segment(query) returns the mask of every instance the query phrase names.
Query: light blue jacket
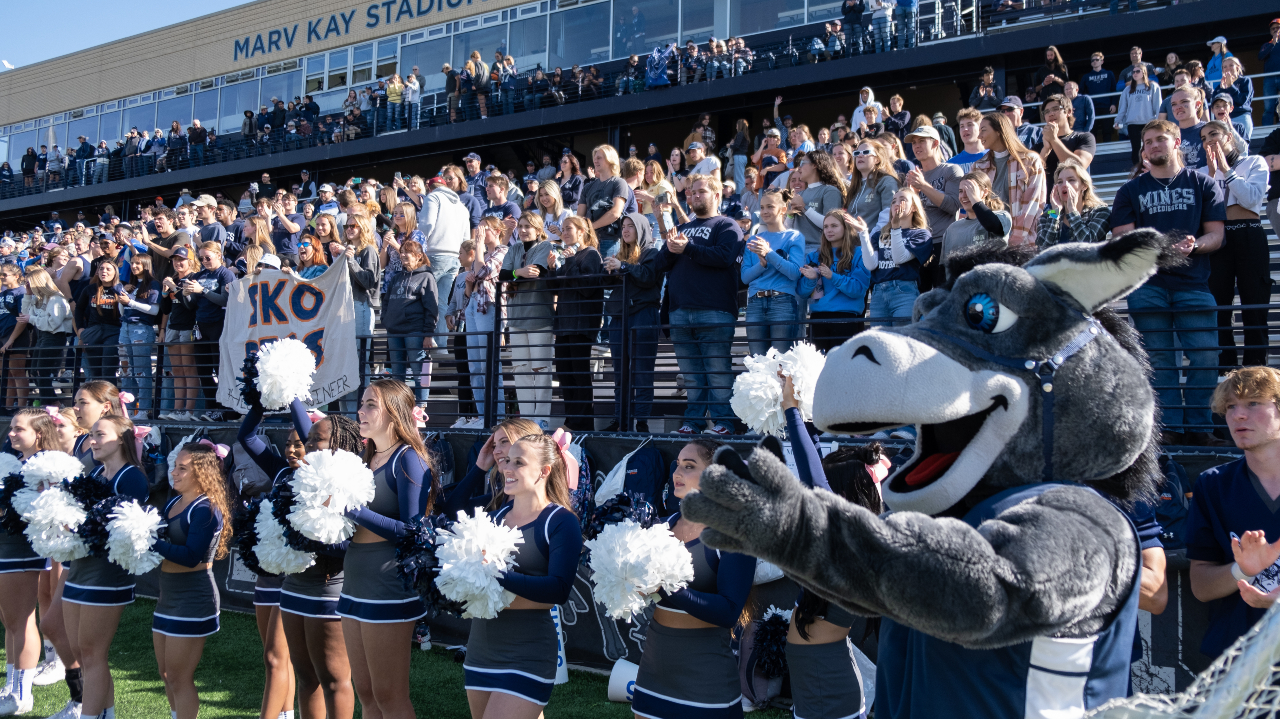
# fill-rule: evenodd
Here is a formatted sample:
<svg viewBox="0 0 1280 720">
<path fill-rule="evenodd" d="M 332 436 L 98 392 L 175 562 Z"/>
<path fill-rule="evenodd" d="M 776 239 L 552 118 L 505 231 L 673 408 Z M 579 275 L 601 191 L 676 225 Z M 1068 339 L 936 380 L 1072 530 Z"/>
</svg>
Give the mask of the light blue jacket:
<svg viewBox="0 0 1280 720">
<path fill-rule="evenodd" d="M 742 281 L 748 283 L 748 298 L 761 291 L 780 291 L 799 296 L 798 282 L 802 277 L 798 269 L 805 261 L 805 247 L 804 236 L 796 230 L 786 229 L 779 232 L 762 231 L 756 234 L 770 244 L 771 250 L 766 256 L 768 264 L 762 265 L 758 256 L 749 250 L 744 253 L 740 274 Z"/>
<path fill-rule="evenodd" d="M 833 312 L 862 313 L 865 308 L 865 295 L 870 283 L 870 273 L 863 262 L 860 251 L 855 248 L 851 270 L 844 274 L 837 272 L 840 262 L 840 253 L 834 250 L 833 274 L 830 279 L 823 278 L 811 279 L 801 276 L 799 286 L 801 297 L 810 298 L 819 281 L 822 281 L 823 295 L 820 299 L 810 299 L 809 312 Z M 819 265 L 819 251 L 807 253 L 805 260 L 807 264 Z"/>
</svg>

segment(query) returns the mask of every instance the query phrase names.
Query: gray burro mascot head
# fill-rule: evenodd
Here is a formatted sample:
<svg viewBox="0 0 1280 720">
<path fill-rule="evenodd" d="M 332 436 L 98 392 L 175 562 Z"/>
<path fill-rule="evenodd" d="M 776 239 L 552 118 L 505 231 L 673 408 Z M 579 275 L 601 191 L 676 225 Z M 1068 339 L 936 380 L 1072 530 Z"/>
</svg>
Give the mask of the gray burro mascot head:
<svg viewBox="0 0 1280 720">
<path fill-rule="evenodd" d="M 825 491 L 808 489 L 770 453 L 758 450 L 745 459 L 723 447 L 701 480 L 701 490 L 683 501 L 685 517 L 708 525 L 702 539 L 721 549 L 746 553 L 778 565 L 800 584 L 856 614 L 881 616 L 876 717 L 1075 717 L 1107 700 L 1126 695 L 1139 592 L 1140 548 L 1127 509 L 1153 492 L 1158 429 L 1147 361 L 1129 325 L 1103 306 L 1142 286 L 1162 262 L 1174 262 L 1167 237 L 1141 229 L 1104 244 L 1064 244 L 1029 259 L 1027 252 L 987 250 L 948 263 L 948 286 L 919 297 L 912 325 L 863 332 L 830 352 L 815 393 L 814 422 L 825 431 L 852 435 L 911 424 L 919 433 L 914 455 L 881 485 L 888 512 L 879 516 Z"/>
</svg>

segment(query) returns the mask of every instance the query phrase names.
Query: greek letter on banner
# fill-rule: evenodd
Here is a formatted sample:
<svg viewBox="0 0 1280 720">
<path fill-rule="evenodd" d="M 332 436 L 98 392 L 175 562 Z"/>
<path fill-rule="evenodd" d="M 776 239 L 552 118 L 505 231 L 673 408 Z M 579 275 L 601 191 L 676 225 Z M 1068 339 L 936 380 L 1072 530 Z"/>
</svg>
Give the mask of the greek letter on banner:
<svg viewBox="0 0 1280 720">
<path fill-rule="evenodd" d="M 229 297 L 220 348 L 219 380 L 217 399 L 224 407 L 246 413 L 238 383 L 246 353 L 256 351 L 260 344 L 281 338 L 295 338 L 305 343 L 316 357 L 317 370 L 313 378 L 309 406 L 321 406 L 357 390 L 359 360 L 355 335 L 353 299 L 348 272 L 345 263 L 337 263 L 316 279 L 306 280 L 281 271 L 266 269 L 254 276 L 246 276 L 228 287 Z"/>
</svg>

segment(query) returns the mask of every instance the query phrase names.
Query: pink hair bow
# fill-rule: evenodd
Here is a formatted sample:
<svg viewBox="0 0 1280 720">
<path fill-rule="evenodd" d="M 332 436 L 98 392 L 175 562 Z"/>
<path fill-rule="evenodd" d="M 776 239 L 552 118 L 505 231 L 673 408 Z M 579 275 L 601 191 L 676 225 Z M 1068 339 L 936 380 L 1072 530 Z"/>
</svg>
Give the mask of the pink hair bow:
<svg viewBox="0 0 1280 720">
<path fill-rule="evenodd" d="M 877 463 L 865 465 L 867 472 L 876 483 L 880 483 L 888 476 L 891 466 L 889 458 L 882 456 Z"/>
<path fill-rule="evenodd" d="M 58 408 L 46 405 L 43 409 L 55 425 L 59 426 L 63 425 L 64 420 Z"/>
<path fill-rule="evenodd" d="M 119 398 L 122 414 L 126 418 L 131 417 L 127 406 L 135 401 L 135 396 L 127 391 L 121 391 L 119 394 Z"/>
<path fill-rule="evenodd" d="M 221 444 L 216 444 L 209 440 L 203 438 L 196 442 L 202 445 L 212 448 L 217 456 L 220 460 L 225 459 L 229 451 L 229 447 Z"/>
<path fill-rule="evenodd" d="M 413 409 L 412 414 L 417 427 L 422 428 L 426 426 L 426 422 L 428 418 L 424 408 L 420 406 L 415 406 Z"/>
<path fill-rule="evenodd" d="M 572 434 L 561 427 L 553 433 L 552 438 L 557 445 L 566 468 L 567 483 L 570 490 L 577 490 L 580 470 L 578 461 L 574 459 L 568 448 L 572 439 Z"/>
<path fill-rule="evenodd" d="M 152 428 L 147 426 L 134 425 L 134 434 L 136 447 L 137 457 L 141 459 L 145 457 L 144 446 L 145 439 L 150 433 Z M 122 397 L 125 393 L 121 393 Z"/>
<path fill-rule="evenodd" d="M 326 417 L 326 414 L 315 409 L 308 409 L 307 414 L 309 419 L 313 424 L 318 422 Z"/>
</svg>

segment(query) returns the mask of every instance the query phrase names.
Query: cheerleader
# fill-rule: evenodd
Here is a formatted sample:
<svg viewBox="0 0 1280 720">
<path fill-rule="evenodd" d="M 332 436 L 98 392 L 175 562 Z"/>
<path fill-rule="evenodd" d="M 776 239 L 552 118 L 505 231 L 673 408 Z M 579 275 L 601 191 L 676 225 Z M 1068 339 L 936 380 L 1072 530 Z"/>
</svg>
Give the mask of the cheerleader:
<svg viewBox="0 0 1280 720">
<path fill-rule="evenodd" d="M 501 466 L 511 445 L 522 437 L 543 434 L 541 427 L 534 421 L 523 418 L 510 418 L 495 425 L 492 433 L 481 448 L 474 462 L 462 480 L 450 486 L 446 492 L 442 511 L 451 521 L 460 510 L 470 513 L 475 507 L 483 507 L 487 511 L 497 510 L 507 502 L 503 488 Z"/>
<path fill-rule="evenodd" d="M 36 619 L 39 573 L 48 568 L 48 560 L 37 555 L 24 534 L 13 535 L 0 529 L 0 618 L 5 630 L 6 684 L 0 699 L 0 715 L 26 714 L 33 709 L 32 685 L 41 648 Z M 20 453 L 23 463 L 41 451 L 60 449 L 55 425 L 45 412 L 39 409 L 25 408 L 17 411 L 11 420 L 8 436 L 12 448 Z"/>
<path fill-rule="evenodd" d="M 83 684 L 80 664 L 72 652 L 66 630 L 62 596 L 68 569 L 61 563 L 50 563 L 49 569 L 40 573 L 40 603 L 39 626 L 44 639 L 45 660 L 40 666 L 34 682 L 35 686 L 46 686 L 63 679 L 67 683 L 70 699 L 62 711 L 52 717 L 78 717 L 81 705 Z M 77 446 L 85 443 L 85 453 L 91 454 L 87 446 L 87 431 L 79 425 L 77 412 L 71 407 L 55 410 L 48 405 L 44 409 L 56 427 L 60 451 L 75 455 Z"/>
<path fill-rule="evenodd" d="M 552 606 L 567 602 L 573 587 L 582 546 L 580 525 L 570 506 L 565 450 L 549 436 L 539 434 L 522 437 L 509 447 L 502 463 L 503 489 L 507 502 L 490 516 L 495 520 L 524 534 L 515 559 L 516 570 L 508 571 L 499 581 L 502 587 L 518 596 L 493 619 L 472 619 L 464 664 L 465 684 L 472 718 L 540 718 L 554 686 L 558 660 L 558 634 L 550 613 Z"/>
<path fill-rule="evenodd" d="M 74 407 L 79 420 L 78 425 L 83 428 L 92 428 L 96 422 L 104 416 L 119 415 L 128 416 L 123 411 L 123 405 L 119 390 L 109 382 L 100 379 L 83 384 L 74 396 Z M 95 460 L 89 444 L 89 433 L 79 436 L 71 452 L 84 464 L 86 472 L 92 471 L 101 463 Z"/>
<path fill-rule="evenodd" d="M 105 558 L 87 557 L 72 561 L 63 588 L 63 611 L 72 653 L 82 663 L 84 688 L 83 715 L 114 718 L 114 686 L 108 663 L 108 653 L 125 606 L 134 601 L 135 577 Z M 109 485 L 113 494 L 127 496 L 141 503 L 147 503 L 149 492 L 146 476 L 140 469 L 133 423 L 126 418 L 116 415 L 105 415 L 92 425 L 88 442 L 98 466 L 91 477 Z"/>
<path fill-rule="evenodd" d="M 430 459 L 416 426 L 414 395 L 403 382 L 382 378 L 365 390 L 358 411 L 360 435 L 366 439 L 363 458 L 374 475 L 376 494 L 370 505 L 347 512 L 357 526 L 344 559 L 344 585 L 338 607 L 356 691 L 367 716 L 393 718 L 415 716 L 409 693 L 410 648 L 414 623 L 427 612 L 417 593 L 406 589 L 398 574 L 394 540 L 404 532 L 405 523 L 429 514 L 441 492 Z"/>
<path fill-rule="evenodd" d="M 219 630 L 219 596 L 212 569 L 212 562 L 227 555 L 230 534 L 222 531 L 228 503 L 221 461 L 213 447 L 200 443 L 187 443 L 179 451 L 172 473 L 174 491 L 180 494 L 168 503 L 162 515 L 168 526 L 152 548 L 164 558 L 160 567 L 158 601 L 153 616 L 153 642 L 158 666 L 173 717 L 197 718 L 199 703 L 193 675 L 202 655 L 206 638 Z"/>
<path fill-rule="evenodd" d="M 280 576 L 257 575 L 255 582 L 254 603 L 257 629 L 263 646 L 263 661 L 266 674 L 260 710 L 260 718 L 287 718 L 293 711 L 295 692 L 295 677 L 280 610 L 281 590 L 284 578 Z M 271 484 L 261 490 L 260 495 L 266 495 L 283 474 L 287 474 L 291 468 L 296 468 L 306 451 L 301 439 L 312 424 L 301 403 L 295 400 L 293 408 L 295 429 L 291 431 L 286 441 L 284 459 L 272 451 L 257 433 L 264 412 L 260 405 L 251 406 L 242 422 L 237 439 L 271 480 Z M 301 410 L 301 425 L 298 414 Z"/>
<path fill-rule="evenodd" d="M 753 584 L 756 559 L 746 555 L 718 551 L 702 544 L 699 537 L 704 526 L 685 520 L 679 512 L 667 519 L 668 526 L 693 557 L 694 579 L 685 589 L 667 595 L 664 590 L 647 629 L 644 648 L 635 683 L 632 711 L 639 718 L 743 718 L 741 689 L 737 660 L 731 646 L 731 630 L 739 621 Z M 672 478 L 674 495 L 681 499 L 698 490 L 702 473 L 711 463 L 719 442 L 696 438 L 681 449 Z"/>
<path fill-rule="evenodd" d="M 792 617 L 787 637 L 786 654 L 791 682 L 794 718 L 849 718 L 866 717 L 868 703 L 849 632 L 859 618 L 803 589 Z M 797 472 L 804 485 L 839 494 L 845 499 L 879 514 L 883 508 L 876 482 L 870 473 L 887 474 L 887 469 L 880 462 L 879 443 L 837 451 L 826 459 L 831 472 L 828 476 L 811 435 L 800 414 L 791 378 L 784 377 L 782 402 L 787 424 L 787 435 L 793 447 Z"/>
<path fill-rule="evenodd" d="M 346 547 L 345 543 L 317 555 L 316 564 L 301 573 L 284 576 L 279 595 L 278 623 L 282 625 L 289 659 L 301 685 L 299 705 L 303 717 L 353 717 L 355 698 L 340 616 L 336 609 L 343 586 L 342 565 Z M 283 458 L 274 454 L 256 433 L 263 412 L 260 406 L 251 407 L 242 424 L 239 439 L 259 466 L 279 483 L 287 481 L 293 471 L 303 463 L 305 453 L 321 450 L 344 450 L 358 455 L 364 450 L 356 422 L 341 416 L 320 417 L 313 423 L 304 405 L 295 399 L 290 408 L 295 429 L 290 433 Z M 292 702 L 285 706 L 282 718 L 291 712 Z M 304 447 L 294 441 L 306 437 Z M 263 717 L 270 717 L 268 709 L 265 705 Z"/>
</svg>

